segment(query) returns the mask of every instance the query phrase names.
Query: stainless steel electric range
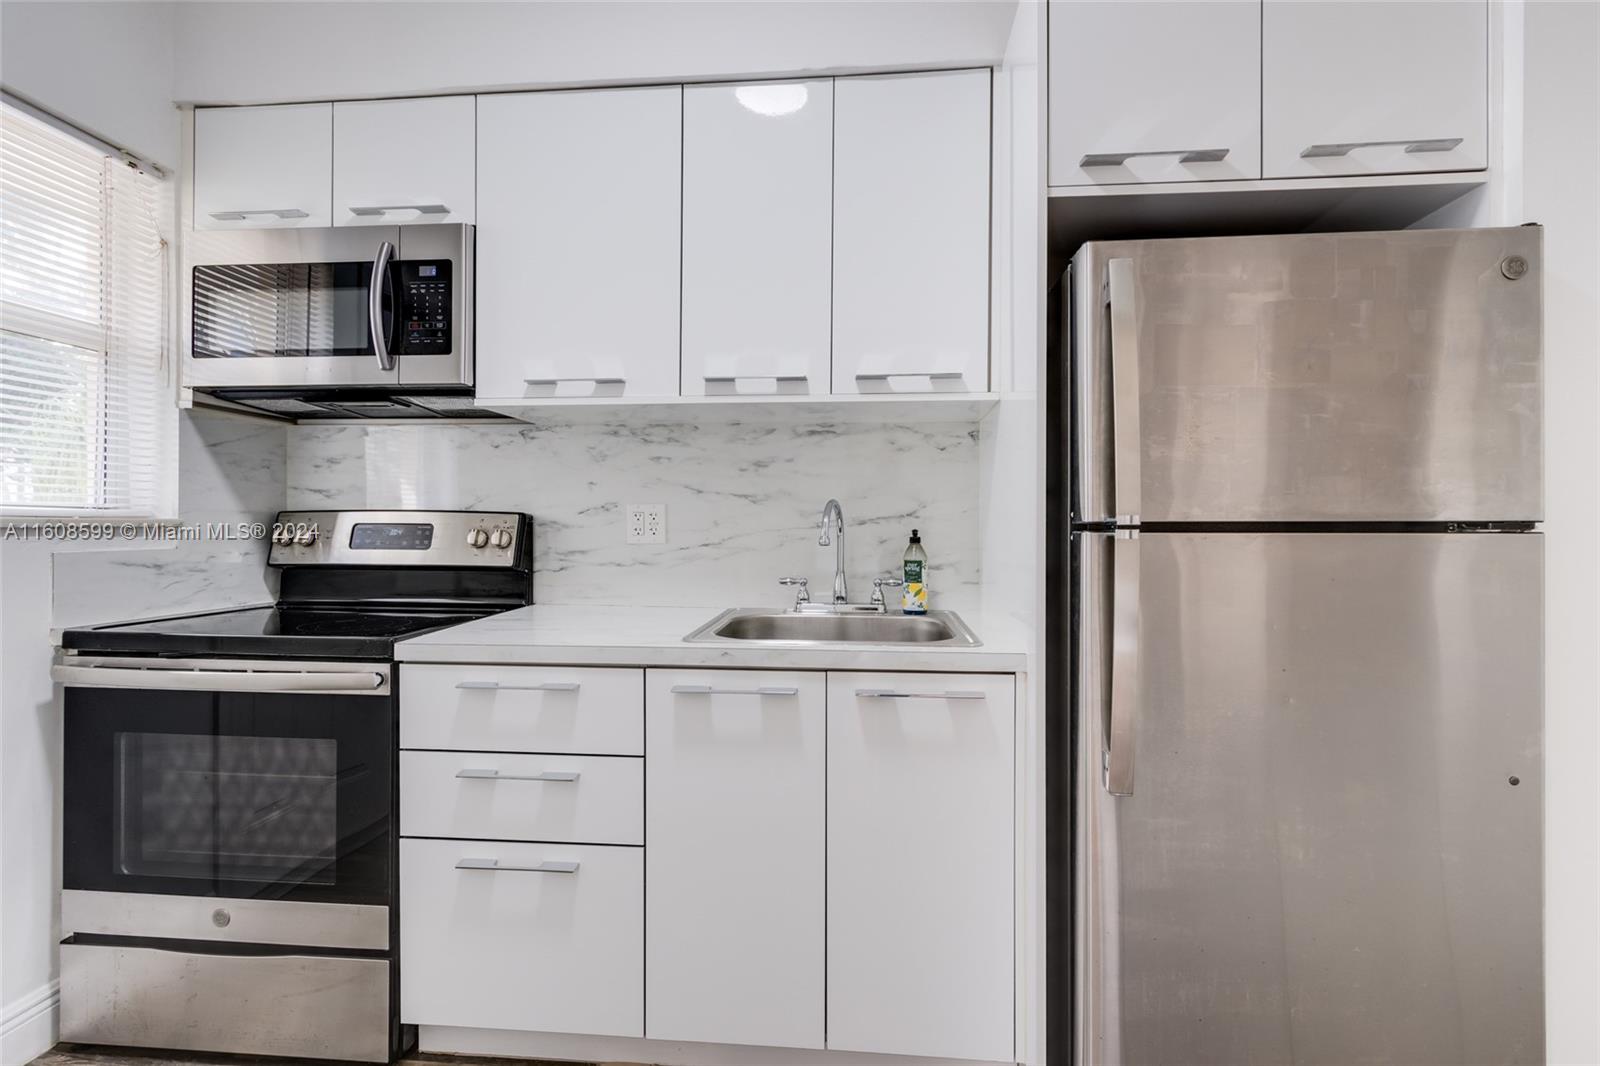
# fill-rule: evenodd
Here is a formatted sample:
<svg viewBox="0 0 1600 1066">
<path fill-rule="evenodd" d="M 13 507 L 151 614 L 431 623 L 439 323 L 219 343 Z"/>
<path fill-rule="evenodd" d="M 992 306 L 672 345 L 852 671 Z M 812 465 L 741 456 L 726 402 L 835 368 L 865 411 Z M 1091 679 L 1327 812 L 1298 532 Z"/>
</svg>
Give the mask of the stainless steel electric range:
<svg viewBox="0 0 1600 1066">
<path fill-rule="evenodd" d="M 398 1022 L 397 812 L 397 639 L 531 603 L 532 525 L 526 514 L 478 512 L 346 511 L 285 512 L 275 525 L 267 564 L 282 573 L 276 605 L 67 630 L 53 675 L 65 688 L 65 761 L 60 1036 L 72 1042 L 380 1062 L 394 1059 L 412 1042 Z"/>
</svg>

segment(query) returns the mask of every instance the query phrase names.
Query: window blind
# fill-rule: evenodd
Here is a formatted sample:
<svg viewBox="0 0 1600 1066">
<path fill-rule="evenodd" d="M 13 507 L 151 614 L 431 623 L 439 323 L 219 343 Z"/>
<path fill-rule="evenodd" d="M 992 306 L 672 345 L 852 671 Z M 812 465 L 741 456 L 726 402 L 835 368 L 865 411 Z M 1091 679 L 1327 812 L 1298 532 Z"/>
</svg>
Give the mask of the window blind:
<svg viewBox="0 0 1600 1066">
<path fill-rule="evenodd" d="M 175 511 L 174 442 L 176 417 L 168 345 L 170 195 L 164 182 L 7 104 L 0 104 L 0 512 L 10 515 L 71 517 L 170 517 Z"/>
</svg>

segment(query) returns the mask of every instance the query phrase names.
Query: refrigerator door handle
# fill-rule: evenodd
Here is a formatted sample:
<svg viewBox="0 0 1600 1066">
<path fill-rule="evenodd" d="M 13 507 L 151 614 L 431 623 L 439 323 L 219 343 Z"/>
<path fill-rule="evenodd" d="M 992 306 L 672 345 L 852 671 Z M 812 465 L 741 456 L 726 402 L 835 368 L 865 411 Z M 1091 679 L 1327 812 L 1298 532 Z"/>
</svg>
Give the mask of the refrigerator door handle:
<svg viewBox="0 0 1600 1066">
<path fill-rule="evenodd" d="M 1135 738 L 1141 694 L 1140 647 L 1140 548 L 1137 530 L 1118 530 L 1110 540 L 1112 551 L 1112 587 L 1109 697 L 1110 711 L 1104 758 L 1104 788 L 1112 796 L 1131 796 L 1134 788 Z"/>
<path fill-rule="evenodd" d="M 1111 383 L 1112 459 L 1111 512 L 1118 525 L 1138 525 L 1141 506 L 1141 465 L 1140 400 L 1136 263 L 1131 257 L 1108 260 L 1107 301 L 1109 324 L 1109 350 L 1108 367 Z"/>
</svg>

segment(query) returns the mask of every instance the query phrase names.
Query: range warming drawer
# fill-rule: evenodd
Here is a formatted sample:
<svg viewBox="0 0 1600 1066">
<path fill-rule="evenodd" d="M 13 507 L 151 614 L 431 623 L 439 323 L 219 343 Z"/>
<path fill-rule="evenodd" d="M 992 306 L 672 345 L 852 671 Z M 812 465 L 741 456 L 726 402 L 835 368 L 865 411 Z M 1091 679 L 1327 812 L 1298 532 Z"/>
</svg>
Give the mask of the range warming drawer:
<svg viewBox="0 0 1600 1066">
<path fill-rule="evenodd" d="M 61 1039 L 68 1042 L 257 1055 L 381 1062 L 389 1060 L 391 964 L 387 959 L 332 956 L 209 954 L 132 945 L 66 942 L 61 945 Z"/>
</svg>

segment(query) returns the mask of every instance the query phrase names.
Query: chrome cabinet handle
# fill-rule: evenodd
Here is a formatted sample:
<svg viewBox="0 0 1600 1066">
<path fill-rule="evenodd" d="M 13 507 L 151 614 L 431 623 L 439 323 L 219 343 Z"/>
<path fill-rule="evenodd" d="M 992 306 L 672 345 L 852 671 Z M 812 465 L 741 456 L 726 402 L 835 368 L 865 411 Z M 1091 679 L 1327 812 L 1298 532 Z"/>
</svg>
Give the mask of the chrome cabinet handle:
<svg viewBox="0 0 1600 1066">
<path fill-rule="evenodd" d="M 578 691 L 581 684 L 574 682 L 549 682 L 526 684 L 505 684 L 495 681 L 468 681 L 458 682 L 454 687 L 459 690 L 551 691 Z"/>
<path fill-rule="evenodd" d="M 1101 153 L 1087 154 L 1082 157 L 1079 164 L 1081 168 L 1111 167 L 1124 165 L 1129 159 L 1139 157 L 1178 156 L 1179 163 L 1218 162 L 1224 160 L 1231 150 L 1227 148 L 1212 148 L 1210 149 L 1187 149 L 1138 151 L 1119 153 Z"/>
<path fill-rule="evenodd" d="M 1140 549 L 1137 530 L 1119 530 L 1110 540 L 1112 551 L 1112 618 L 1109 697 L 1110 709 L 1107 748 L 1103 755 L 1104 785 L 1107 792 L 1115 796 L 1132 796 L 1134 787 L 1135 736 L 1141 699 L 1140 646 Z"/>
<path fill-rule="evenodd" d="M 369 206 L 352 206 L 348 208 L 351 214 L 358 216 L 380 216 L 391 211 L 413 210 L 423 214 L 448 214 L 450 210 L 445 204 L 397 204 L 395 205 Z"/>
<path fill-rule="evenodd" d="M 536 774 L 508 774 L 492 768 L 465 768 L 458 771 L 454 776 L 459 779 L 480 780 L 505 780 L 551 782 L 577 782 L 580 776 L 579 772 L 563 771 L 546 771 Z"/>
<path fill-rule="evenodd" d="M 620 385 L 626 382 L 625 377 L 615 376 L 592 376 L 588 377 L 557 377 L 523 378 L 526 385 L 556 385 L 575 382 L 589 382 L 598 385 Z"/>
<path fill-rule="evenodd" d="M 318 692 L 329 691 L 374 692 L 384 686 L 388 676 L 375 671 L 346 671 L 227 670 L 105 667 L 58 664 L 51 667 L 51 680 L 64 685 L 91 687 L 134 688 L 159 690 L 250 692 Z"/>
<path fill-rule="evenodd" d="M 1299 152 L 1301 158 L 1325 158 L 1346 156 L 1354 149 L 1374 147 L 1395 147 L 1404 146 L 1407 154 L 1429 153 L 1450 151 L 1462 144 L 1464 139 L 1460 137 L 1413 140 L 1399 140 L 1313 144 Z"/>
<path fill-rule="evenodd" d="M 858 698 L 880 699 L 931 699 L 954 700 L 982 700 L 986 698 L 986 692 L 975 690 L 954 690 L 939 692 L 917 692 L 888 689 L 856 689 L 855 694 Z"/>
<path fill-rule="evenodd" d="M 389 350 L 382 309 L 382 291 L 387 279 L 387 269 L 395 251 L 394 244 L 384 240 L 379 246 L 373 265 L 369 285 L 369 324 L 374 352 L 381 370 L 387 371 L 395 369 L 395 357 Z"/>
<path fill-rule="evenodd" d="M 781 383 L 807 382 L 809 378 L 807 374 L 780 374 L 772 375 L 748 374 L 746 375 L 703 375 L 703 379 L 706 384 L 732 384 L 742 381 L 758 381 L 771 380 Z"/>
<path fill-rule="evenodd" d="M 577 872 L 580 866 L 579 862 L 543 861 L 534 866 L 514 865 L 503 865 L 495 858 L 475 858 L 469 857 L 460 859 L 455 865 L 455 869 L 492 872 L 530 872 L 572 874 Z"/>
<path fill-rule="evenodd" d="M 282 209 L 259 209 L 228 211 L 214 211 L 209 214 L 213 219 L 221 221 L 241 221 L 252 216 L 274 216 L 281 220 L 301 219 L 310 217 L 308 212 L 295 208 L 284 208 Z"/>
<path fill-rule="evenodd" d="M 688 684 L 672 685 L 670 691 L 674 694 L 697 695 L 748 695 L 771 696 L 796 696 L 800 690 L 796 687 L 782 686 L 762 686 L 754 688 L 719 688 L 708 685 Z"/>
<path fill-rule="evenodd" d="M 886 381 L 893 378 L 902 377 L 926 377 L 932 380 L 960 380 L 964 378 L 964 373 L 952 371 L 939 371 L 935 372 L 919 371 L 896 371 L 879 373 L 858 373 L 853 376 L 856 381 Z"/>
<path fill-rule="evenodd" d="M 1141 471 L 1140 400 L 1136 265 L 1134 259 L 1122 258 L 1108 261 L 1107 302 L 1110 320 L 1108 361 L 1112 390 L 1112 442 L 1113 459 L 1111 512 L 1117 524 L 1138 524 L 1141 507 L 1142 475 Z"/>
</svg>

